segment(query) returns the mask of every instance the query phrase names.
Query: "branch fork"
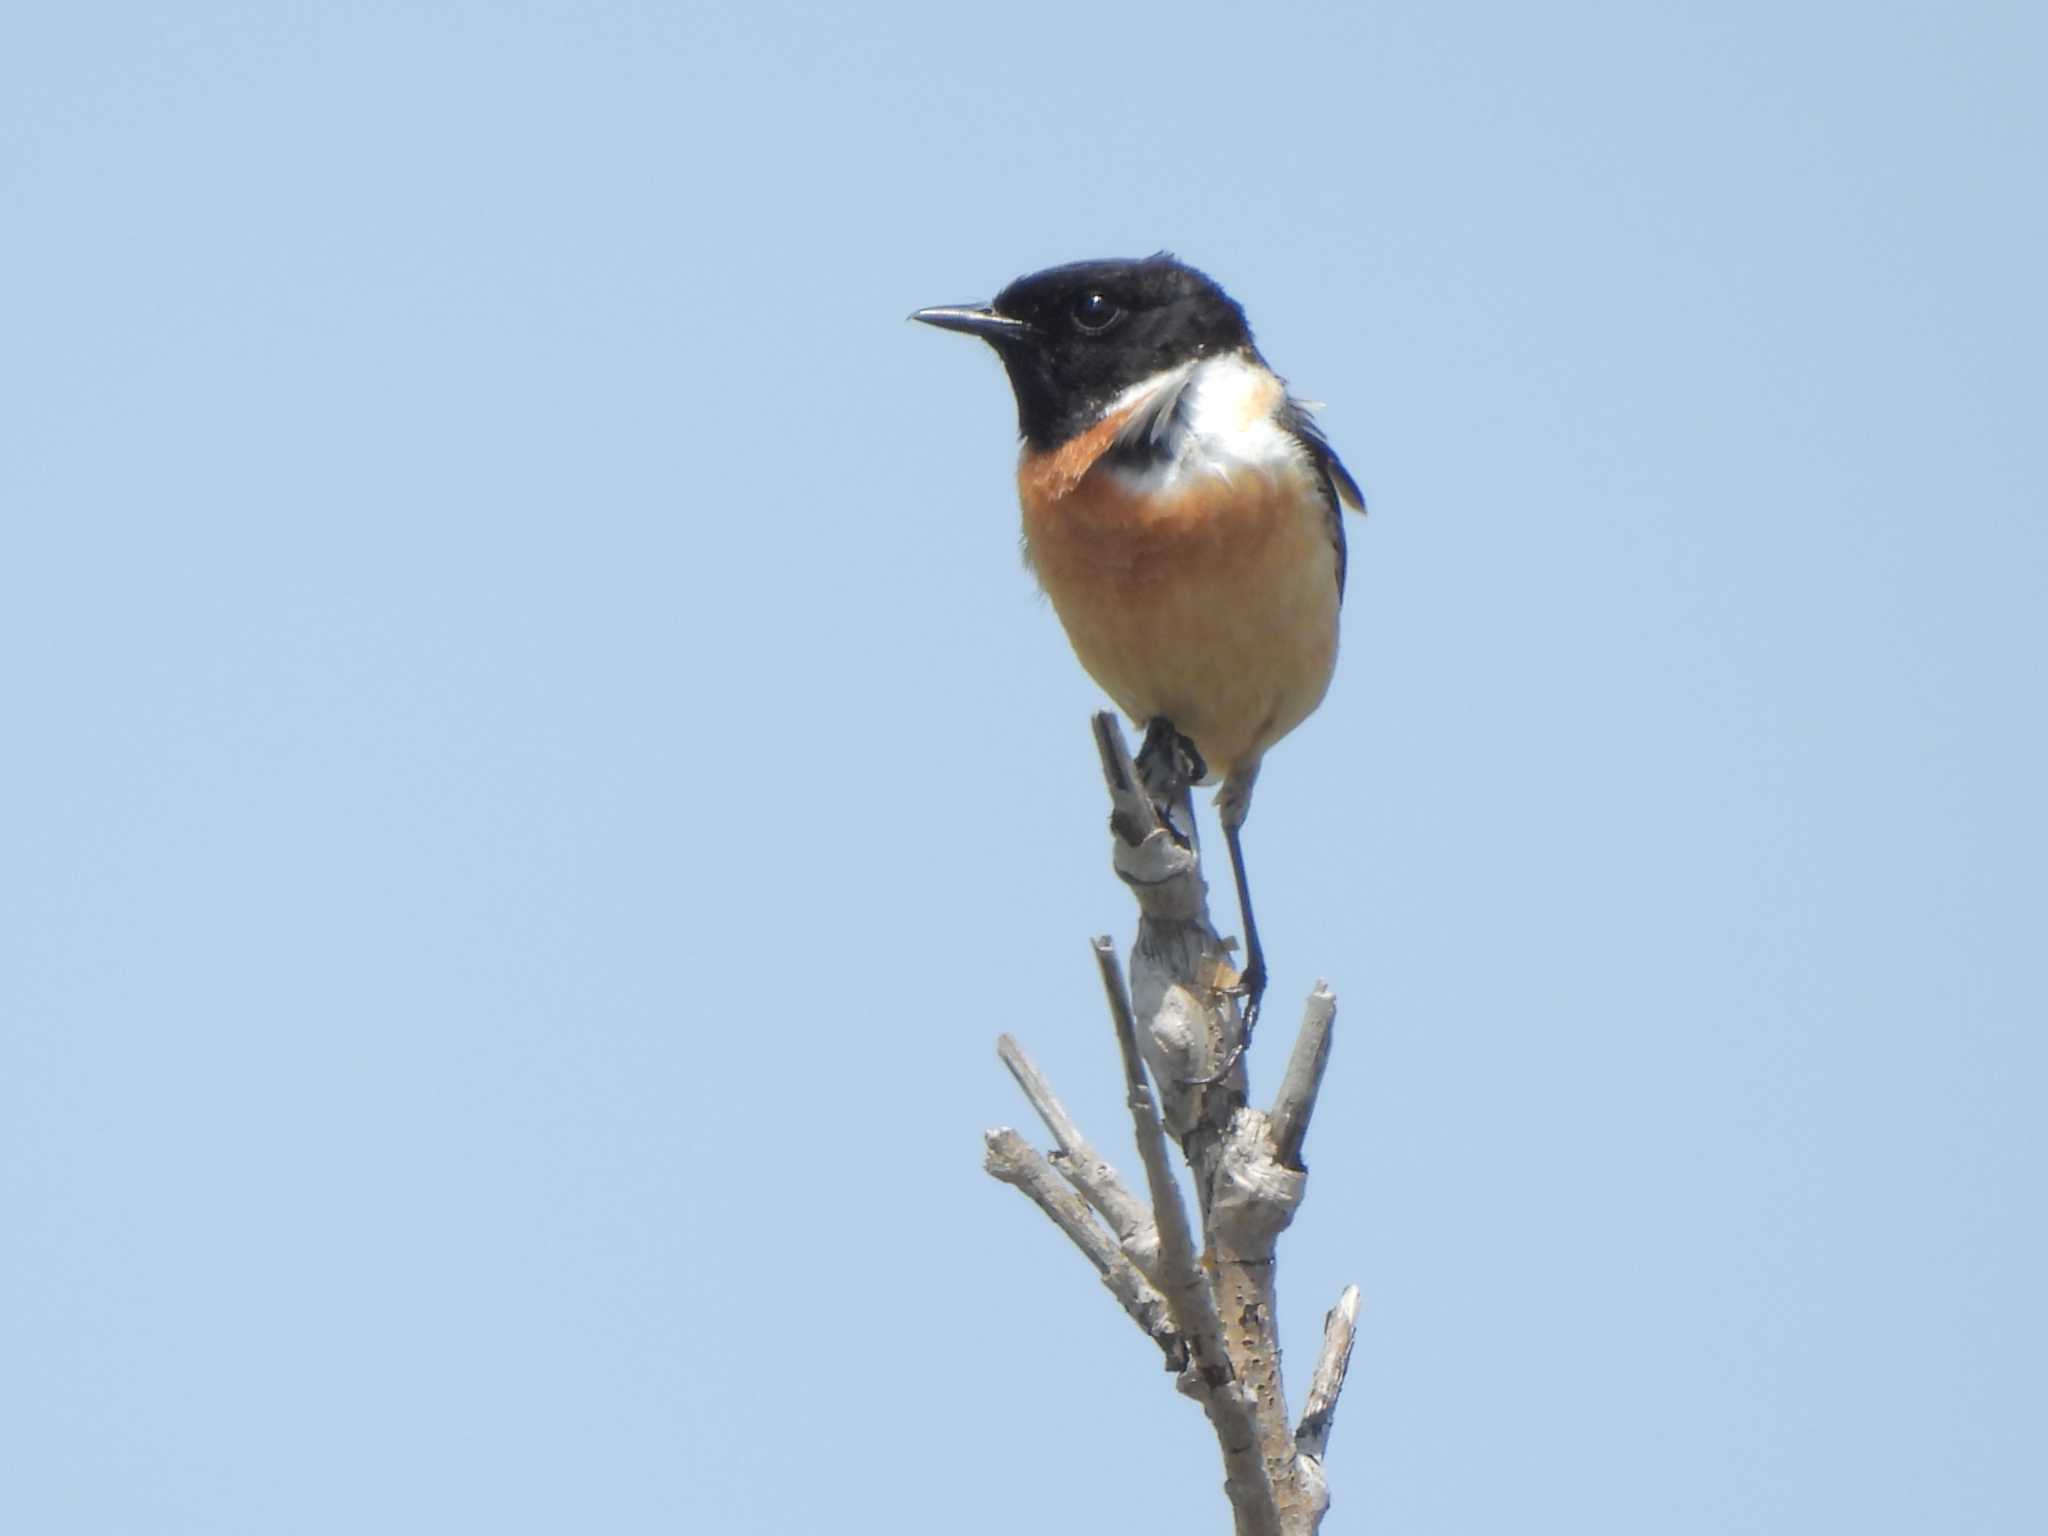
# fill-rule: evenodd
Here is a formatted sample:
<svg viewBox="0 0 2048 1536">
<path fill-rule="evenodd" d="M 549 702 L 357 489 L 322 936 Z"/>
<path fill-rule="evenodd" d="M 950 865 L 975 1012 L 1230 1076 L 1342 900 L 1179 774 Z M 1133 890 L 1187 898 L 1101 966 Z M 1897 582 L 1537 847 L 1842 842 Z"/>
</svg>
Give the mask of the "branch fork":
<svg viewBox="0 0 2048 1536">
<path fill-rule="evenodd" d="M 1054 1151 L 1041 1155 L 1011 1128 L 988 1132 L 986 1166 L 991 1175 L 1022 1190 L 1085 1255 L 1121 1307 L 1160 1350 L 1181 1391 L 1201 1405 L 1219 1441 L 1238 1536 L 1308 1536 L 1318 1528 L 1330 1502 L 1322 1465 L 1356 1330 L 1359 1291 L 1349 1286 L 1329 1314 L 1303 1415 L 1288 1423 L 1275 1302 L 1275 1248 L 1306 1192 L 1302 1147 L 1329 1056 L 1336 1001 L 1321 983 L 1312 993 L 1278 1093 L 1267 1111 L 1249 1108 L 1243 1025 L 1233 992 L 1237 972 L 1210 921 L 1198 847 L 1170 831 L 1140 781 L 1114 716 L 1095 716 L 1094 731 L 1110 796 L 1114 870 L 1132 891 L 1141 914 L 1128 985 L 1111 939 L 1092 941 L 1119 1049 L 1146 1195 L 1141 1199 L 1089 1142 L 1020 1045 L 1005 1034 L 997 1053 L 1052 1136 Z M 1169 1138 L 1178 1145 L 1197 1190 L 1197 1215 L 1192 1221 L 1169 1157 Z M 1192 807 L 1184 793 L 1174 818 L 1192 829 Z"/>
</svg>

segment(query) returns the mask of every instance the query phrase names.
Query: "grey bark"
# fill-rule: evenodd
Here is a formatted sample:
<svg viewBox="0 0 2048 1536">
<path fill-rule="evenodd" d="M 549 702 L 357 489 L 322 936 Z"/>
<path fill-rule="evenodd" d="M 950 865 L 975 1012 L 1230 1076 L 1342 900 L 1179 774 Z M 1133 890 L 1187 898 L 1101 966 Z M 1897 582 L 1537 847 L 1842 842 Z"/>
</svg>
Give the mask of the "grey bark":
<svg viewBox="0 0 2048 1536">
<path fill-rule="evenodd" d="M 987 1170 L 1024 1191 L 1081 1250 L 1128 1315 L 1159 1345 L 1181 1391 L 1200 1404 L 1218 1440 L 1237 1536 L 1311 1536 L 1330 1505 L 1323 1462 L 1356 1331 L 1359 1291 L 1349 1286 L 1330 1313 L 1301 1420 L 1288 1421 L 1275 1297 L 1277 1241 L 1298 1210 L 1307 1185 L 1302 1150 L 1334 1039 L 1336 1000 L 1320 983 L 1312 993 L 1278 1093 L 1268 1111 L 1252 1109 L 1231 954 L 1210 923 L 1198 847 L 1169 831 L 1138 778 L 1116 719 L 1097 715 L 1093 727 L 1110 796 L 1113 867 L 1135 896 L 1140 914 L 1127 983 L 1110 939 L 1093 941 L 1119 1049 L 1148 1205 L 1094 1149 L 1016 1040 L 1002 1036 L 998 1052 L 1053 1138 L 1055 1151 L 1042 1157 L 1009 1128 L 988 1132 Z M 1170 1161 L 1176 1144 L 1192 1178 L 1197 1210 L 1188 1212 Z M 1174 806 L 1175 822 L 1192 827 L 1192 806 Z"/>
</svg>

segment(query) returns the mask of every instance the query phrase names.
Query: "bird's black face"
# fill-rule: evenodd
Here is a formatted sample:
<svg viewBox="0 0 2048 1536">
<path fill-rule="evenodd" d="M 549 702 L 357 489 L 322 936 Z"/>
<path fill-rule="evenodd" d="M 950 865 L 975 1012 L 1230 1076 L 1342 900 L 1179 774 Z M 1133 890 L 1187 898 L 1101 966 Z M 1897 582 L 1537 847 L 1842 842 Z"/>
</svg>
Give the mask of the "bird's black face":
<svg viewBox="0 0 2048 1536">
<path fill-rule="evenodd" d="M 1163 254 L 1140 260 L 1093 260 L 1046 270 L 1014 281 L 988 307 L 923 310 L 912 318 L 983 337 L 995 348 L 1009 375 L 1017 401 L 1021 434 L 1032 449 L 1052 448 L 1093 425 L 1114 397 L 1148 377 L 1201 357 L 1252 349 L 1252 338 L 1241 308 L 1205 275 Z"/>
</svg>

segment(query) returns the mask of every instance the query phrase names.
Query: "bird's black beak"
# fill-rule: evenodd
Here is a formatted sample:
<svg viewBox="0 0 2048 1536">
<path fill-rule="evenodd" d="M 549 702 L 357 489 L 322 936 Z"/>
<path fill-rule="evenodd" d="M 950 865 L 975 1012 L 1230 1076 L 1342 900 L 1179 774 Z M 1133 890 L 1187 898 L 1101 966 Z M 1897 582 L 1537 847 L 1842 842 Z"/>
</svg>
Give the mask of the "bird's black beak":
<svg viewBox="0 0 2048 1536">
<path fill-rule="evenodd" d="M 1028 322 L 998 313 L 989 305 L 976 306 L 944 306 L 921 309 L 911 314 L 910 319 L 945 329 L 978 336 L 994 344 L 1029 336 L 1033 329 Z"/>
</svg>

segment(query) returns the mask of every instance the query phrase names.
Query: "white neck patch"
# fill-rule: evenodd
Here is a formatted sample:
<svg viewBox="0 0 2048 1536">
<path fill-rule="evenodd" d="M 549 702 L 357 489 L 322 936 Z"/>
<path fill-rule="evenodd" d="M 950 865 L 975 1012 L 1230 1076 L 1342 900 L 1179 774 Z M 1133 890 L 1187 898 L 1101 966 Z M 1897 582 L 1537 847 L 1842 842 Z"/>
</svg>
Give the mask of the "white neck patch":
<svg viewBox="0 0 2048 1536">
<path fill-rule="evenodd" d="M 1114 463 L 1102 466 L 1132 491 L 1142 493 L 1164 491 L 1195 478 L 1306 467 L 1306 455 L 1295 437 L 1280 425 L 1279 415 L 1287 397 L 1284 384 L 1278 377 L 1241 353 L 1197 360 L 1154 376 L 1123 392 L 1111 406 L 1112 414 L 1131 409 L 1133 415 L 1122 436 L 1128 441 L 1147 437 L 1159 457 L 1137 468 Z"/>
</svg>

